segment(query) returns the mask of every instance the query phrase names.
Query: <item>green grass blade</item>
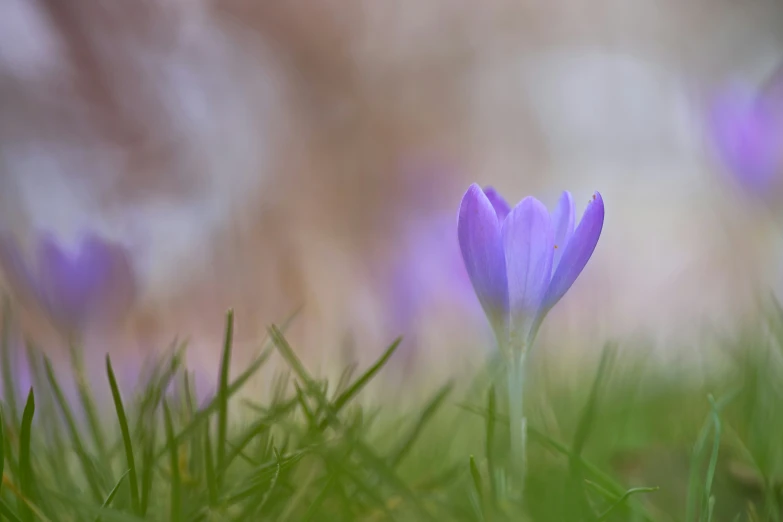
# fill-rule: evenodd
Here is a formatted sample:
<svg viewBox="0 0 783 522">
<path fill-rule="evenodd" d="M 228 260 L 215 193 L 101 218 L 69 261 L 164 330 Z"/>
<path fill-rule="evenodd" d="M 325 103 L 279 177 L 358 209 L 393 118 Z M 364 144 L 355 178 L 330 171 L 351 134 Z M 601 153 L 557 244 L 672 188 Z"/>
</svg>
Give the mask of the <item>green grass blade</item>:
<svg viewBox="0 0 783 522">
<path fill-rule="evenodd" d="M 487 399 L 487 412 L 485 426 L 485 454 L 487 462 L 492 503 L 497 503 L 498 497 L 495 458 L 495 437 L 496 411 L 496 392 L 493 384 L 488 390 Z"/>
<path fill-rule="evenodd" d="M 596 466 L 580 456 L 579 459 L 581 468 L 589 474 L 591 479 L 601 487 L 611 494 L 611 501 L 617 501 L 627 490 L 617 483 L 613 478 Z M 558 453 L 570 460 L 572 452 L 568 446 L 560 442 L 532 426 L 528 424 L 527 428 L 529 440 L 545 447 L 556 453 Z M 487 414 L 484 410 L 476 406 L 461 404 L 460 407 L 468 411 L 486 418 Z M 654 522 L 653 518 L 640 507 L 632 506 L 635 513 L 643 520 L 647 522 Z M 497 422 L 504 425 L 508 425 L 508 417 L 501 414 L 496 414 Z"/>
<path fill-rule="evenodd" d="M 155 417 L 150 414 L 146 424 L 147 428 L 143 433 L 142 442 L 143 446 L 141 479 L 140 490 L 140 504 L 141 516 L 145 517 L 148 511 L 154 478 L 155 466 L 156 461 L 155 446 L 156 430 Z"/>
<path fill-rule="evenodd" d="M 33 475 L 31 456 L 31 448 L 32 426 L 35 408 L 34 392 L 32 387 L 29 392 L 25 407 L 23 412 L 20 432 L 19 451 L 19 468 L 20 474 L 19 479 L 20 493 L 22 498 L 19 501 L 18 510 L 24 522 L 33 522 L 33 512 L 27 503 L 34 499 L 35 481 Z"/>
<path fill-rule="evenodd" d="M 39 432 L 43 432 L 48 451 L 44 453 L 49 465 L 61 471 L 61 480 L 68 480 L 72 477 L 66 457 L 68 453 L 63 439 L 64 431 L 61 424 L 62 420 L 59 414 L 52 393 L 45 393 L 49 388 L 46 376 L 42 368 L 42 358 L 39 351 L 32 341 L 27 340 L 25 344 L 28 368 L 32 377 L 33 388 L 37 390 L 36 399 L 37 418 L 42 422 Z"/>
<path fill-rule="evenodd" d="M 239 490 L 231 492 L 227 500 L 227 504 L 235 504 L 256 495 L 261 484 L 265 484 L 270 481 L 275 474 L 278 466 L 283 470 L 289 469 L 302 460 L 304 457 L 313 453 L 313 448 L 307 448 L 283 457 L 279 463 L 276 456 L 271 461 L 262 464 L 256 463 L 252 472 L 241 485 Z"/>
<path fill-rule="evenodd" d="M 171 344 L 166 356 L 159 361 L 157 365 L 153 366 L 152 373 L 147 382 L 141 398 L 135 433 L 139 434 L 144 428 L 144 424 L 150 417 L 155 415 L 162 399 L 181 368 L 187 346 L 186 340 L 180 343 L 176 340 Z"/>
<path fill-rule="evenodd" d="M 335 412 L 338 412 L 347 404 L 375 377 L 391 358 L 401 343 L 403 337 L 398 337 L 384 352 L 380 358 L 363 374 L 349 387 L 337 397 L 333 403 L 332 407 Z M 319 427 L 320 430 L 324 430 L 328 424 L 328 420 L 324 419 Z"/>
<path fill-rule="evenodd" d="M 480 472 L 476 463 L 473 455 L 470 455 L 469 460 L 469 467 L 471 476 L 475 490 L 478 495 L 479 499 L 483 501 L 484 494 L 483 491 L 483 486 Z"/>
<path fill-rule="evenodd" d="M 275 347 L 272 339 L 268 338 L 265 342 L 263 347 L 259 355 L 228 387 L 226 391 L 227 399 L 232 396 L 267 362 Z M 215 397 L 207 406 L 199 411 L 188 425 L 179 431 L 174 440 L 175 443 L 181 444 L 197 430 L 201 428 L 202 423 L 211 415 L 219 409 L 221 402 L 221 397 Z M 283 331 L 288 327 L 298 314 L 300 310 L 297 310 L 287 318 L 282 327 Z M 168 448 L 164 446 L 159 452 L 154 455 L 156 461 L 168 452 Z"/>
<path fill-rule="evenodd" d="M 216 506 L 218 502 L 218 488 L 217 477 L 213 458 L 212 443 L 210 432 L 210 425 L 209 420 L 207 420 L 204 429 L 204 452 L 205 472 L 208 492 L 209 506 Z"/>
<path fill-rule="evenodd" d="M 82 406 L 84 412 L 87 418 L 87 423 L 91 433 L 95 447 L 102 463 L 108 461 L 108 454 L 105 442 L 106 438 L 101 425 L 100 416 L 96 407 L 93 395 L 87 380 L 80 348 L 75 345 L 71 345 L 71 352 L 72 364 L 77 385 L 77 390 Z"/>
<path fill-rule="evenodd" d="M 572 444 L 571 451 L 572 456 L 576 457 L 580 456 L 587 440 L 596 414 L 601 385 L 604 383 L 604 379 L 614 353 L 614 347 L 611 345 L 606 345 L 603 351 L 595 377 L 590 391 L 588 400 L 584 408 L 577 427 Z M 578 465 L 578 460 L 573 460 L 574 464 Z"/>
<path fill-rule="evenodd" d="M 269 329 L 270 338 L 281 355 L 303 383 L 306 389 L 317 402 L 319 406 L 326 415 L 333 428 L 339 432 L 343 427 L 317 382 L 311 377 L 277 326 L 273 325 Z M 395 489 L 415 507 L 421 517 L 426 520 L 435 520 L 432 516 L 394 471 L 383 459 L 379 457 L 363 442 L 359 438 L 352 440 L 355 450 L 375 471 L 388 484 Z M 340 466 L 344 474 L 350 471 L 344 466 Z M 361 488 L 365 483 L 360 479 L 357 484 Z"/>
<path fill-rule="evenodd" d="M 702 453 L 712 426 L 712 419 L 710 415 L 705 422 L 698 436 L 693 448 L 690 463 L 690 470 L 689 485 L 686 503 L 686 511 L 685 522 L 695 522 L 697 519 L 697 508 L 699 501 L 700 495 L 698 491 L 700 487 L 699 474 L 702 462 Z"/>
<path fill-rule="evenodd" d="M 47 379 L 51 390 L 65 420 L 72 444 L 79 460 L 93 497 L 96 502 L 102 502 L 103 498 L 99 485 L 99 481 L 93 463 L 88 455 L 76 424 L 73 414 L 56 377 L 50 360 L 44 356 L 44 367 Z"/>
<path fill-rule="evenodd" d="M 263 510 L 277 484 L 281 471 L 281 458 L 280 454 L 277 449 L 273 449 L 276 459 L 276 464 L 275 471 L 269 486 L 267 490 L 263 495 L 259 504 L 257 508 L 256 508 L 259 513 L 263 513 Z"/>
<path fill-rule="evenodd" d="M 332 472 L 327 478 L 324 486 L 315 497 L 302 518 L 301 518 L 300 522 L 310 522 L 318 513 L 323 503 L 326 499 L 328 494 L 330 493 L 335 483 L 336 477 L 336 472 Z"/>
<path fill-rule="evenodd" d="M 4 517 L 8 518 L 9 522 L 22 522 L 18 515 L 12 511 L 10 507 L 0 498 L 0 515 L 4 516 Z"/>
<path fill-rule="evenodd" d="M 130 470 L 127 470 L 120 478 L 112 489 L 100 508 L 104 509 L 108 508 L 119 491 L 121 485 L 124 480 L 129 474 Z M 99 515 L 95 520 L 95 522 L 101 522 L 101 518 Z"/>
<path fill-rule="evenodd" d="M 715 500 L 712 494 L 712 487 L 716 470 L 722 432 L 722 427 L 719 410 L 714 399 L 711 394 L 708 398 L 712 408 L 713 434 L 713 445 L 705 480 L 702 518 L 708 521 L 712 519 L 712 510 Z"/>
<path fill-rule="evenodd" d="M 695 443 L 691 454 L 687 496 L 686 501 L 686 511 L 685 522 L 696 522 L 698 507 L 700 503 L 700 498 L 704 498 L 704 491 L 700 492 L 700 482 L 699 477 L 703 463 L 703 455 L 709 435 L 712 430 L 716 412 L 720 412 L 722 408 L 737 396 L 739 390 L 734 390 L 716 402 L 711 401 L 711 411 L 707 416 Z"/>
<path fill-rule="evenodd" d="M 8 470 L 12 476 L 18 476 L 19 474 L 18 461 L 14 455 L 13 441 L 14 433 L 7 423 L 2 429 L 6 430 L 4 441 L 4 446 L 3 450 Z M 9 422 L 7 418 L 4 418 L 5 423 Z"/>
<path fill-rule="evenodd" d="M 296 398 L 299 405 L 305 417 L 308 427 L 308 431 L 313 431 L 316 426 L 316 421 L 315 416 L 309 407 L 305 398 L 304 394 L 301 389 L 299 385 L 295 381 L 294 385 L 296 393 Z"/>
<path fill-rule="evenodd" d="M 0 408 L 0 495 L 2 492 L 2 477 L 4 476 L 5 466 L 5 429 L 4 418 L 2 408 Z M 0 521 L 2 518 L 0 516 Z"/>
<path fill-rule="evenodd" d="M 167 401 L 163 399 L 164 426 L 169 449 L 170 483 L 170 516 L 169 520 L 172 522 L 180 522 L 182 519 L 182 501 L 181 482 L 179 460 L 178 445 L 174 443 L 174 431 L 171 414 Z"/>
<path fill-rule="evenodd" d="M 218 417 L 217 462 L 218 468 L 222 468 L 226 457 L 227 446 L 229 381 L 230 365 L 233 341 L 234 317 L 233 310 L 228 310 L 226 318 L 226 323 L 224 343 L 221 360 L 219 381 L 217 397 L 219 406 L 218 411 Z"/>
<path fill-rule="evenodd" d="M 453 382 L 448 382 L 438 390 L 425 406 L 419 415 L 415 424 L 411 429 L 407 436 L 402 439 L 398 445 L 390 454 L 388 460 L 389 464 L 392 469 L 396 468 L 410 451 L 426 425 L 433 417 L 442 405 L 444 401 L 453 389 Z"/>
<path fill-rule="evenodd" d="M 256 422 L 240 437 L 237 443 L 233 444 L 231 451 L 227 456 L 222 469 L 218 470 L 218 474 L 224 474 L 227 470 L 228 466 L 234 461 L 255 438 L 265 431 L 270 430 L 270 424 L 269 419 L 265 417 Z"/>
<path fill-rule="evenodd" d="M 602 522 L 608 519 L 608 518 L 615 509 L 623 505 L 632 495 L 644 493 L 650 493 L 659 491 L 660 487 L 640 487 L 627 490 L 620 498 L 596 518 L 596 522 Z"/>
<path fill-rule="evenodd" d="M 130 431 L 124 406 L 111 362 L 110 356 L 107 353 L 106 360 L 106 369 L 109 382 L 122 437 L 128 469 L 129 484 L 132 510 L 136 515 L 141 515 L 141 506 L 140 501 L 138 479 L 134 454 Z"/>
<path fill-rule="evenodd" d="M 232 396 L 266 363 L 274 349 L 271 339 L 268 339 L 262 352 L 227 388 L 227 399 Z M 219 409 L 220 405 L 220 397 L 215 397 L 209 404 L 198 412 L 190 423 L 179 431 L 174 440 L 177 444 L 181 444 L 197 430 L 201 428 L 203 422 Z M 165 445 L 155 456 L 155 460 L 168 453 L 168 449 Z"/>
<path fill-rule="evenodd" d="M 347 455 L 335 456 L 327 452 L 322 455 L 333 469 L 352 483 L 356 490 L 366 497 L 370 505 L 380 510 L 389 519 L 393 520 L 389 509 L 380 493 L 379 488 L 373 487 L 367 483 L 366 479 L 351 466 L 346 465 L 348 460 Z M 351 499 L 346 499 L 350 502 Z"/>
<path fill-rule="evenodd" d="M 573 440 L 569 460 L 569 470 L 571 478 L 570 488 L 571 492 L 569 496 L 576 499 L 582 516 L 589 516 L 588 520 L 594 519 L 584 486 L 581 463 L 581 455 L 592 427 L 596 415 L 601 387 L 604 382 L 611 361 L 614 353 L 614 347 L 608 344 L 604 347 L 597 371 L 592 384 L 587 401 L 582 411 Z"/>
<path fill-rule="evenodd" d="M 96 516 L 101 516 L 102 522 L 144 522 L 146 520 L 130 513 L 109 508 L 104 508 L 88 499 L 78 495 L 66 495 L 59 489 L 48 489 L 44 491 L 45 495 L 54 499 L 63 504 L 68 505 L 78 511 L 78 518 L 72 517 L 55 519 L 53 522 L 63 521 L 72 522 L 81 522 L 88 519 L 93 521 Z"/>
<path fill-rule="evenodd" d="M 204 445 L 202 439 L 203 435 L 201 431 L 197 430 L 191 437 L 190 442 L 187 446 L 188 454 L 187 471 L 190 477 L 199 477 L 204 473 L 203 466 L 204 462 L 203 457 Z M 184 392 L 182 402 L 183 409 L 180 422 L 182 424 L 188 424 L 193 418 L 197 409 L 195 394 L 193 389 L 194 385 L 190 373 L 186 368 L 183 372 L 183 384 Z"/>
<path fill-rule="evenodd" d="M 357 363 L 353 362 L 346 365 L 337 381 L 335 388 L 335 393 L 338 397 L 346 391 L 351 385 L 352 378 L 358 367 Z"/>
<path fill-rule="evenodd" d="M 3 301 L 2 324 L 2 332 L 0 332 L 0 353 L 2 372 L 4 401 L 9 411 L 11 424 L 15 425 L 19 419 L 17 404 L 14 375 L 13 376 L 14 368 L 12 362 L 10 340 L 12 315 L 10 302 L 7 296 L 4 296 Z"/>
</svg>

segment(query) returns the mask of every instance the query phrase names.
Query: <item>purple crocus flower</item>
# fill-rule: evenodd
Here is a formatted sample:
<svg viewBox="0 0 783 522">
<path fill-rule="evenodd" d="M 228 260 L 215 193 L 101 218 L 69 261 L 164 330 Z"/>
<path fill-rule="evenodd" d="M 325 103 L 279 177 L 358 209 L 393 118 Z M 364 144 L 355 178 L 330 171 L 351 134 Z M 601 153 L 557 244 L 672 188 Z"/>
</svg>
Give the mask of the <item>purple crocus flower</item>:
<svg viewBox="0 0 783 522">
<path fill-rule="evenodd" d="M 582 271 L 593 253 L 601 233 L 604 219 L 604 205 L 600 194 L 596 192 L 590 200 L 579 225 L 575 227 L 575 210 L 571 193 L 563 192 L 554 211 L 550 214 L 542 203 L 533 197 L 524 198 L 513 210 L 493 188 L 482 189 L 476 184 L 472 184 L 464 196 L 459 210 L 458 236 L 463 258 L 474 289 L 496 333 L 500 344 L 509 348 L 522 349 L 530 343 L 545 316 L 570 288 Z"/>
<path fill-rule="evenodd" d="M 84 234 L 75 251 L 66 251 L 51 234 L 43 233 L 36 239 L 34 263 L 28 263 L 15 239 L 8 235 L 0 235 L 0 265 L 6 274 L 8 282 L 18 294 L 32 299 L 45 310 L 55 325 L 68 334 L 81 334 L 89 324 L 110 322 L 122 316 L 132 304 L 136 290 L 136 280 L 127 251 L 121 245 L 103 239 L 91 233 Z"/>
<path fill-rule="evenodd" d="M 771 94 L 763 93 L 743 92 L 738 89 L 730 89 L 715 100 L 710 113 L 710 131 L 720 159 L 741 185 L 751 192 L 761 195 L 776 191 L 780 188 L 783 175 L 783 114 L 781 114 L 781 101 Z"/>
</svg>

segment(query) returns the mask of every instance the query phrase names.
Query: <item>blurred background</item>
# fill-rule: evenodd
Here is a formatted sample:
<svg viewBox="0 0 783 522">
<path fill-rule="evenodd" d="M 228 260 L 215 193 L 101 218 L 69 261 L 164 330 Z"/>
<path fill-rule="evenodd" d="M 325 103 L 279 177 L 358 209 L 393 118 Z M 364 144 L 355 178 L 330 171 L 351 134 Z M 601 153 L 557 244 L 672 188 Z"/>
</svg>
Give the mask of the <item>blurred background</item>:
<svg viewBox="0 0 783 522">
<path fill-rule="evenodd" d="M 51 231 L 67 246 L 87 229 L 127 247 L 139 286 L 134 302 L 121 324 L 101 333 L 102 346 L 130 354 L 165 346 L 177 334 L 190 336 L 195 359 L 211 369 L 219 354 L 225 310 L 233 306 L 237 315 L 237 365 L 251 358 L 266 326 L 301 310 L 289 333 L 295 348 L 317 367 L 374 359 L 398 334 L 405 334 L 399 374 L 471 364 L 491 350 L 491 334 L 465 275 L 456 242 L 456 214 L 461 196 L 472 181 L 495 186 L 512 204 L 531 194 L 552 207 L 563 189 L 573 192 L 579 215 L 594 189 L 602 192 L 607 212 L 602 238 L 589 267 L 549 317 L 542 338 L 563 347 L 558 353 L 567 363 L 570 346 L 600 346 L 605 339 L 650 338 L 661 357 L 687 357 L 680 348 L 707 330 L 730 330 L 756 309 L 758 298 L 781 286 L 781 229 L 771 180 L 748 188 L 746 164 L 733 160 L 745 153 L 768 160 L 759 169 L 782 175 L 778 138 L 753 149 L 754 133 L 731 119 L 764 96 L 772 115 L 783 90 L 783 4 L 770 0 L 674 0 L 428 1 L 261 2 L 252 0 L 105 2 L 93 0 L 0 0 L 0 228 L 28 245 L 41 230 Z M 45 318 L 27 306 L 23 323 L 27 330 L 43 336 Z"/>
</svg>

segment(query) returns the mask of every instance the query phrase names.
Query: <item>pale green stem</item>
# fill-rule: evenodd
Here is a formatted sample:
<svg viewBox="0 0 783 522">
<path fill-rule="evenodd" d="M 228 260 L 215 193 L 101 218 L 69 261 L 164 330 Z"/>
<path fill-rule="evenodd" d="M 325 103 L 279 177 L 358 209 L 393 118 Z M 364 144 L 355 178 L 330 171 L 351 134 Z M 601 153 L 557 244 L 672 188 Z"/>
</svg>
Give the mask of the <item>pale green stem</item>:
<svg viewBox="0 0 783 522">
<path fill-rule="evenodd" d="M 520 488 L 524 483 L 527 465 L 526 444 L 526 419 L 524 415 L 524 373 L 526 353 L 524 349 L 512 351 L 508 377 L 509 403 L 510 436 L 512 464 L 512 469 L 519 478 Z"/>
<path fill-rule="evenodd" d="M 506 352 L 509 358 L 508 363 L 509 418 L 510 424 L 510 438 L 512 469 L 518 477 L 520 490 L 523 490 L 527 471 L 527 421 L 524 411 L 524 388 L 526 377 L 526 357 L 533 344 L 544 317 L 545 312 L 537 317 L 531 326 L 527 337 L 524 342 L 520 342 L 512 335 Z"/>
</svg>

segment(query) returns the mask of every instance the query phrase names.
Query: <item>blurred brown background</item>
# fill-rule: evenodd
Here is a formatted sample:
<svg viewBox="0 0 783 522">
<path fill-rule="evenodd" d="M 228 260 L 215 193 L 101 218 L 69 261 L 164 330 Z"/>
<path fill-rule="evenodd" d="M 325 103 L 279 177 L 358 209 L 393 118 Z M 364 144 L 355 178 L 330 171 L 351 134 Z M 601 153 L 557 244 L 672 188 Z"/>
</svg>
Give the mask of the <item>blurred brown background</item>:
<svg viewBox="0 0 783 522">
<path fill-rule="evenodd" d="M 604 194 L 608 219 L 593 262 L 552 316 L 543 336 L 602 340 L 645 333 L 661 339 L 698 333 L 707 325 L 728 325 L 752 307 L 754 285 L 777 285 L 778 247 L 768 216 L 724 187 L 703 135 L 703 103 L 714 89 L 734 77 L 760 82 L 783 58 L 783 8 L 777 1 L 528 1 L 274 2 L 251 0 L 182 1 L 0 0 L 0 221 L 21 236 L 39 228 L 53 229 L 67 239 L 89 225 L 132 248 L 144 291 L 123 336 L 129 349 L 146 350 L 183 331 L 193 336 L 195 352 L 207 362 L 216 360 L 225 308 L 235 307 L 244 359 L 265 327 L 304 305 L 291 333 L 295 346 L 324 367 L 352 340 L 359 360 L 373 358 L 398 331 L 384 325 L 390 301 L 376 282 L 378 270 L 412 228 L 438 214 L 453 214 L 470 181 L 496 185 L 512 202 L 532 193 L 551 206 L 561 189 L 569 189 L 582 204 L 596 188 Z M 447 302 L 418 324 L 427 353 L 454 352 L 456 338 L 469 347 L 486 339 L 449 315 Z"/>
</svg>

